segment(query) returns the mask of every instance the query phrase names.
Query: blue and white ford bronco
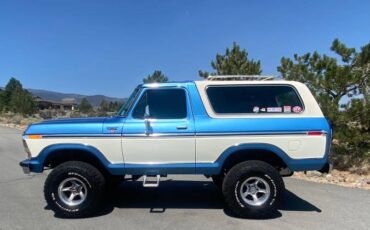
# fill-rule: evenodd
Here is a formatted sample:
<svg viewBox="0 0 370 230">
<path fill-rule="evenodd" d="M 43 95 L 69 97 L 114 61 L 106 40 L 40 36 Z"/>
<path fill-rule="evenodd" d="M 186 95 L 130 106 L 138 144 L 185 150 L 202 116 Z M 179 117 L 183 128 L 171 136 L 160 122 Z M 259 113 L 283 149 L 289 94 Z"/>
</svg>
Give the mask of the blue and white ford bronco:
<svg viewBox="0 0 370 230">
<path fill-rule="evenodd" d="M 20 163 L 25 173 L 41 173 L 46 169 L 52 169 L 45 182 L 44 195 L 49 207 L 58 215 L 66 217 L 81 217 L 91 215 L 96 209 L 108 184 L 129 178 L 134 181 L 143 176 L 143 187 L 158 187 L 161 178 L 170 174 L 200 174 L 211 178 L 220 189 L 230 210 L 239 216 L 256 218 L 267 217 L 277 210 L 285 189 L 282 177 L 292 175 L 294 171 L 318 170 L 325 173 L 329 170 L 328 157 L 331 140 L 331 129 L 309 89 L 303 83 L 280 80 L 230 80 L 217 78 L 203 81 L 143 84 L 136 88 L 115 117 L 97 118 L 56 119 L 30 125 L 23 134 L 24 147 L 29 157 Z"/>
</svg>

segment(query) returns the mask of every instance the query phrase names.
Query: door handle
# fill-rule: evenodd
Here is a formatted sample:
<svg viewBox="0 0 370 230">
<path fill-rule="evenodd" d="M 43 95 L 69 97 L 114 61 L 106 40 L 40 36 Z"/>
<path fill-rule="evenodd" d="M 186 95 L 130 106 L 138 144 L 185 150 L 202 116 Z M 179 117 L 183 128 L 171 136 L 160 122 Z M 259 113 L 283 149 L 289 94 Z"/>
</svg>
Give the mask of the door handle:
<svg viewBox="0 0 370 230">
<path fill-rule="evenodd" d="M 177 126 L 176 129 L 180 130 L 184 130 L 187 129 L 187 126 L 185 125 L 181 126 Z"/>
</svg>

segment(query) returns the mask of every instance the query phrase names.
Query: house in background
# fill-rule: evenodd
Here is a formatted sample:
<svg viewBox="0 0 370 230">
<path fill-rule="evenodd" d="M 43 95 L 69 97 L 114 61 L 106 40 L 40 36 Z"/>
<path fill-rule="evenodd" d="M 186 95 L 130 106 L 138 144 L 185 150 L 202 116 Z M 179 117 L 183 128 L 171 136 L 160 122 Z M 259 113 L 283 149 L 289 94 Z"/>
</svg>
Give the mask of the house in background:
<svg viewBox="0 0 370 230">
<path fill-rule="evenodd" d="M 73 111 L 77 108 L 76 107 L 78 104 L 74 98 L 65 98 L 61 100 L 63 101 L 54 101 L 42 99 L 41 97 L 36 96 L 34 99 L 36 103 L 39 110 L 51 109 L 62 110 Z"/>
</svg>

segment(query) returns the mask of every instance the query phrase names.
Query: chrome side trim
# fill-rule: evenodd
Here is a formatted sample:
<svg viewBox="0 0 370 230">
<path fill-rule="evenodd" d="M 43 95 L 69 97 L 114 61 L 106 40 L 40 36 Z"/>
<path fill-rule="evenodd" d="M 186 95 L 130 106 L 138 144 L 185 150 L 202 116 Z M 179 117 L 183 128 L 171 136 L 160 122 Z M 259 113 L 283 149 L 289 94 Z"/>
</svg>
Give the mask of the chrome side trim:
<svg viewBox="0 0 370 230">
<path fill-rule="evenodd" d="M 137 134 L 123 134 L 122 137 L 169 137 L 186 136 L 197 136 L 193 133 L 159 133 L 149 134 L 139 133 Z"/>
<path fill-rule="evenodd" d="M 161 133 L 147 134 L 143 133 L 123 134 L 50 134 L 42 135 L 43 138 L 108 138 L 117 137 L 115 138 L 124 137 L 168 137 L 189 136 L 187 137 L 196 136 L 204 137 L 207 136 L 253 136 L 284 135 L 308 135 L 308 132 L 312 131 L 286 131 L 284 132 L 213 132 L 191 133 Z M 327 131 L 320 130 L 323 135 L 327 135 Z"/>
<path fill-rule="evenodd" d="M 121 137 L 121 134 L 42 134 L 42 138 L 104 138 L 117 137 Z"/>
<path fill-rule="evenodd" d="M 196 134 L 190 133 L 160 133 L 145 135 L 147 134 L 123 134 L 123 137 L 160 137 L 179 136 L 202 136 L 200 137 L 207 136 L 245 136 L 254 135 L 258 136 L 263 135 L 261 136 L 268 135 L 307 135 L 309 131 L 289 131 L 285 132 L 216 132 L 210 132 L 194 133 Z M 325 131 L 320 131 L 325 135 L 328 133 Z"/>
<path fill-rule="evenodd" d="M 228 132 L 210 133 L 205 133 L 207 132 L 202 133 L 198 133 L 195 135 L 200 136 L 231 136 L 250 135 L 307 135 L 308 132 L 306 131 L 296 131 L 292 132 Z"/>
</svg>

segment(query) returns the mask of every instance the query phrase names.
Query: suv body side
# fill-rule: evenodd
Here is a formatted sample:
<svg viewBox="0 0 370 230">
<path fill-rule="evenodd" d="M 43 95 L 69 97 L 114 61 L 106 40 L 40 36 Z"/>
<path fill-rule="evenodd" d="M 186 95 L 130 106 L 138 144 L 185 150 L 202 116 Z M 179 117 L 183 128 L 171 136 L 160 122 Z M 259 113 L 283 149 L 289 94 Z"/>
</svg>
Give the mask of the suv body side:
<svg viewBox="0 0 370 230">
<path fill-rule="evenodd" d="M 128 174 L 138 175 L 151 174 L 197 174 L 216 175 L 220 173 L 226 160 L 235 154 L 247 154 L 248 150 L 265 150 L 274 154 L 284 161 L 287 167 L 292 171 L 313 170 L 320 170 L 328 161 L 327 157 L 330 146 L 331 130 L 318 105 L 307 87 L 300 83 L 287 81 L 255 82 L 213 82 L 202 81 L 198 82 L 151 84 L 142 85 L 128 114 L 124 117 L 120 116 L 109 118 L 96 118 L 48 121 L 32 125 L 25 131 L 24 140 L 30 151 L 30 158 L 22 163 L 35 172 L 42 172 L 48 157 L 56 152 L 60 153 L 65 150 L 85 152 L 98 159 L 107 170 L 113 175 Z M 226 85 L 231 87 L 245 85 L 287 85 L 293 87 L 298 93 L 304 105 L 304 109 L 301 113 L 241 114 L 217 114 L 213 110 L 206 92 L 207 87 Z M 171 119 L 149 119 L 151 131 L 147 132 L 145 119 L 135 118 L 133 113 L 141 97 L 147 92 L 158 90 L 183 90 L 186 100 L 186 117 Z M 38 135 L 42 138 L 31 138 Z"/>
</svg>

